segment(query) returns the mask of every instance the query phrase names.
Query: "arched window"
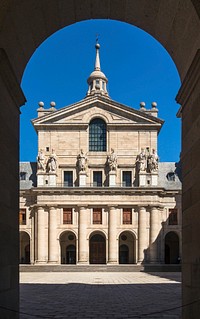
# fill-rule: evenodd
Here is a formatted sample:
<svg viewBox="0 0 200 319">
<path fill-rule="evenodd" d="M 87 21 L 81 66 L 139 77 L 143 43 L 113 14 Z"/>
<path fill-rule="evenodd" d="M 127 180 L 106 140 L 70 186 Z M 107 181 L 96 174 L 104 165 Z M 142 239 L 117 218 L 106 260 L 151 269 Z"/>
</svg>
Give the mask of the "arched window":
<svg viewBox="0 0 200 319">
<path fill-rule="evenodd" d="M 106 151 L 106 124 L 103 119 L 98 118 L 96 118 L 92 120 L 89 125 L 89 151 Z"/>
</svg>

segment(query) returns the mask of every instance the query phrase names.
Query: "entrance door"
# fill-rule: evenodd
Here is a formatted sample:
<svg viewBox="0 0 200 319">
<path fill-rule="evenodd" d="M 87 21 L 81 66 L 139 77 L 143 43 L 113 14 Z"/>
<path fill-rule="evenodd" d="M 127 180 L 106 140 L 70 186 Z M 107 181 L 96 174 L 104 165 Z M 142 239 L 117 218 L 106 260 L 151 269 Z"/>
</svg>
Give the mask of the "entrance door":
<svg viewBox="0 0 200 319">
<path fill-rule="evenodd" d="M 69 264 L 76 264 L 76 247 L 73 245 L 69 245 L 68 247 L 67 245 L 66 252 L 66 263 Z"/>
<path fill-rule="evenodd" d="M 90 240 L 90 264 L 105 264 L 106 262 L 106 244 L 105 239 L 102 235 L 96 234 L 97 235 L 93 235 Z"/>
<path fill-rule="evenodd" d="M 165 237 L 165 263 L 168 264 L 175 264 L 179 263 L 180 260 L 179 255 L 179 239 L 178 235 L 174 232 L 170 231 L 172 232 L 167 233 L 167 234 Z"/>
<path fill-rule="evenodd" d="M 128 264 L 129 262 L 129 249 L 127 245 L 121 245 L 119 248 L 119 263 L 122 264 Z"/>
</svg>

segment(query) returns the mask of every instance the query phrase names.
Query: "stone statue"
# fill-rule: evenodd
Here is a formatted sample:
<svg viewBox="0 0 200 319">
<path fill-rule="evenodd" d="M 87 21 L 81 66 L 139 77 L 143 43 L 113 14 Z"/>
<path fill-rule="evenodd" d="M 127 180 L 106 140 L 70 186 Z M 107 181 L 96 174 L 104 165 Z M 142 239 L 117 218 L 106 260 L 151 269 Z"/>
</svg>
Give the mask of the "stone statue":
<svg viewBox="0 0 200 319">
<path fill-rule="evenodd" d="M 37 166 L 38 170 L 43 170 L 44 172 L 45 168 L 45 154 L 44 156 L 43 151 L 41 148 L 39 152 L 38 151 L 37 162 Z"/>
<path fill-rule="evenodd" d="M 142 147 L 140 154 L 139 155 L 138 154 L 136 158 L 136 162 L 138 166 L 138 170 L 141 171 L 145 171 L 146 169 L 146 156 L 145 151 Z"/>
<path fill-rule="evenodd" d="M 109 156 L 108 154 L 107 160 L 109 167 L 111 171 L 116 171 L 117 169 L 117 156 L 115 152 L 114 153 L 114 149 L 111 148 L 111 152 Z"/>
<path fill-rule="evenodd" d="M 147 168 L 149 172 L 156 172 L 158 169 L 158 162 L 159 158 L 155 149 L 152 149 L 152 154 L 149 154 L 147 160 Z"/>
<path fill-rule="evenodd" d="M 51 153 L 47 162 L 47 172 L 56 172 L 57 166 L 57 157 L 55 152 L 52 148 L 52 153 Z"/>
<path fill-rule="evenodd" d="M 87 170 L 87 166 L 88 162 L 86 154 L 85 155 L 82 149 L 81 150 L 78 156 L 77 157 L 77 162 L 79 170 L 80 171 L 85 171 Z"/>
</svg>

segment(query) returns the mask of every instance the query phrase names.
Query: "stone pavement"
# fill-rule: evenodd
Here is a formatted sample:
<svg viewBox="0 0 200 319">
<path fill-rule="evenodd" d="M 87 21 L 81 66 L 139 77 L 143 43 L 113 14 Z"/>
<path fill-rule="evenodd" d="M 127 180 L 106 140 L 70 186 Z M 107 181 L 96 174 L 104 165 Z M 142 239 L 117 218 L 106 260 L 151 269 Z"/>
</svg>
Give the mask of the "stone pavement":
<svg viewBox="0 0 200 319">
<path fill-rule="evenodd" d="M 108 272 L 68 272 L 64 273 L 51 272 L 35 273 L 25 272 L 20 274 L 20 286 L 21 312 L 20 319 L 29 319 L 33 318 L 48 319 L 116 319 L 137 318 L 158 319 L 181 319 L 181 292 L 180 273 L 161 273 L 127 272 Z"/>
</svg>

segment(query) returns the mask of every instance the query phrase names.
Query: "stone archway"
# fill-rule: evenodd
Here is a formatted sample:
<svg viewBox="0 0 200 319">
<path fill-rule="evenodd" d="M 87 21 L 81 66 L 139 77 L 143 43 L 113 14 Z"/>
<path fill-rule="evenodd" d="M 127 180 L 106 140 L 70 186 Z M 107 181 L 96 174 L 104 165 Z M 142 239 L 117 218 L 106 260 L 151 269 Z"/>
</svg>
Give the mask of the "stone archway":
<svg viewBox="0 0 200 319">
<path fill-rule="evenodd" d="M 179 245 L 179 239 L 178 235 L 175 232 L 171 231 L 167 233 L 165 237 L 165 264 L 177 264 L 180 262 Z"/>
<path fill-rule="evenodd" d="M 106 264 L 106 241 L 105 237 L 103 233 L 99 232 L 100 233 L 92 233 L 89 240 L 89 260 L 90 264 Z"/>
<path fill-rule="evenodd" d="M 30 237 L 27 232 L 21 231 L 20 234 L 20 250 L 19 263 L 22 264 L 30 264 Z"/>
<path fill-rule="evenodd" d="M 136 263 L 136 240 L 134 235 L 129 231 L 125 231 L 121 233 L 119 237 L 119 264 L 132 264 Z"/>
<path fill-rule="evenodd" d="M 61 259 L 61 264 L 76 264 L 76 255 L 77 257 L 76 248 L 76 237 L 74 233 L 70 231 L 64 231 L 60 236 L 60 248 L 61 254 L 60 261 Z"/>
<path fill-rule="evenodd" d="M 179 72 L 182 82 L 182 86 L 176 99 L 182 106 L 181 114 L 182 118 L 182 140 L 183 196 L 183 267 L 183 302 L 191 305 L 184 308 L 184 318 L 198 318 L 200 311 L 200 303 L 194 303 L 193 301 L 200 298 L 200 286 L 195 265 L 199 264 L 200 256 L 198 247 L 200 222 L 198 216 L 200 208 L 199 190 L 200 170 L 200 164 L 198 152 L 200 143 L 200 128 L 198 124 L 200 119 L 199 109 L 200 99 L 200 36 L 199 32 L 200 26 L 200 8 L 198 0 L 150 1 L 135 1 L 131 0 L 125 1 L 80 0 L 68 1 L 56 1 L 50 0 L 47 5 L 45 1 L 36 0 L 26 1 L 13 1 L 5 0 L 0 5 L 0 103 L 6 107 L 0 108 L 0 124 L 2 138 L 0 163 L 3 168 L 0 173 L 0 177 L 4 184 L 0 191 L 1 197 L 1 210 L 5 213 L 1 215 L 0 233 L 13 233 L 2 248 L 1 255 L 0 267 L 7 270 L 7 277 L 2 270 L 1 280 L 2 287 L 6 287 L 6 281 L 10 278 L 11 286 L 9 290 L 2 288 L 1 294 L 5 296 L 4 301 L 5 307 L 11 307 L 16 310 L 16 314 L 11 314 L 12 318 L 18 318 L 18 261 L 16 244 L 19 240 L 18 227 L 18 173 L 19 118 L 19 107 L 25 103 L 25 98 L 19 84 L 26 65 L 31 56 L 39 45 L 49 36 L 58 30 L 66 26 L 82 20 L 99 18 L 106 19 L 113 19 L 126 22 L 141 28 L 157 39 L 166 49 L 174 61 Z M 1 316 L 9 318 L 9 314 L 5 311 Z M 188 278 L 193 278 L 193 283 L 188 284 Z"/>
</svg>

